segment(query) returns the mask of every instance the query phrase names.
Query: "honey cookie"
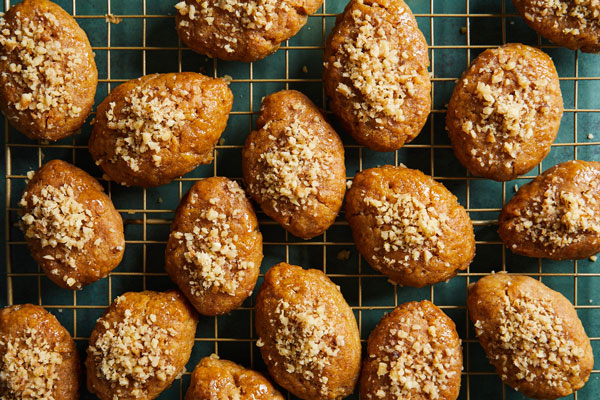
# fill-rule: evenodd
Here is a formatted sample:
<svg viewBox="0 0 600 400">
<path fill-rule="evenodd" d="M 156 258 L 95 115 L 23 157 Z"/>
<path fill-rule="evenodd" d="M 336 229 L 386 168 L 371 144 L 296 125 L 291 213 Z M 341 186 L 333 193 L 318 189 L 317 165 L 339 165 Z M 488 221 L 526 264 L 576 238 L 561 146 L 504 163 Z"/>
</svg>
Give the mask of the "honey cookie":
<svg viewBox="0 0 600 400">
<path fill-rule="evenodd" d="M 448 107 L 446 123 L 456 158 L 473 174 L 499 181 L 507 181 L 527 172 L 540 163 L 549 152 L 558 132 L 563 112 L 563 102 L 557 73 L 551 58 L 540 50 L 520 44 L 508 44 L 501 47 L 487 50 L 478 56 L 456 85 Z"/>
<path fill-rule="evenodd" d="M 307 23 L 308 15 L 316 12 L 321 6 L 324 0 L 210 0 L 206 1 L 194 0 L 184 0 L 175 5 L 177 12 L 176 21 L 178 34 L 182 41 L 194 51 L 208 56 L 230 61 L 243 61 L 250 62 L 262 59 L 278 50 L 281 43 L 291 38 Z"/>
<path fill-rule="evenodd" d="M 462 353 L 461 342 L 454 323 L 445 313 L 429 301 L 405 303 L 397 307 L 383 318 L 369 336 L 366 359 L 363 364 L 360 385 L 361 398 L 368 400 L 387 400 L 404 399 L 427 400 L 434 399 L 453 400 L 457 399 L 460 389 L 462 366 Z"/>
<path fill-rule="evenodd" d="M 226 82 L 220 79 L 213 79 L 197 73 L 185 72 L 148 75 L 122 84 L 113 90 L 98 108 L 96 120 L 89 143 L 89 150 L 94 160 L 112 180 L 124 185 L 151 187 L 165 184 L 189 172 L 201 164 L 207 164 L 213 161 L 213 150 L 226 126 L 233 99 L 233 95 Z"/>
<path fill-rule="evenodd" d="M 91 335 L 85 364 L 87 371 L 87 389 L 103 400 L 113 400 L 156 399 L 182 372 L 189 359 L 193 345 L 197 321 L 197 314 L 187 302 L 182 294 L 176 291 L 160 292 L 144 291 L 126 293 L 116 298 L 98 321 Z"/>
<path fill-rule="evenodd" d="M 172 224 L 166 252 L 166 271 L 200 313 L 206 315 L 225 314 L 240 306 L 252 292 L 257 280 L 263 255 L 262 248 L 262 236 L 258 228 L 258 222 L 252 206 L 243 191 L 236 182 L 222 177 L 215 177 L 197 181 L 181 201 Z"/>
<path fill-rule="evenodd" d="M 516 276 L 500 273 L 490 275 L 483 278 L 469 288 L 467 304 L 469 314 L 479 340 L 489 359 L 504 382 L 528 397 L 539 399 L 553 399 L 569 395 L 584 386 L 589 377 L 593 367 L 593 357 L 591 344 L 572 304 L 561 294 L 552 290 L 537 280 L 524 276 Z"/>
<path fill-rule="evenodd" d="M 427 43 L 409 7 L 401 0 L 352 0 L 338 18 L 326 44 L 324 56 L 323 85 L 330 100 L 330 107 L 345 129 L 360 144 L 377 151 L 388 151 L 397 150 L 417 136 L 425 124 L 431 109 L 431 83 L 428 70 L 429 62 Z"/>
<path fill-rule="evenodd" d="M 549 169 L 529 183 L 521 187 L 517 193 L 503 208 L 499 218 L 499 234 L 505 245 L 515 253 L 531 257 L 542 257 L 557 260 L 586 258 L 600 252 L 600 162 L 568 161 L 557 165 Z"/>
<path fill-rule="evenodd" d="M 595 0 L 580 0 L 576 1 L 558 0 L 513 0 L 514 5 L 529 26 L 550 41 L 573 50 L 580 49 L 585 52 L 595 53 L 600 51 L 600 4 Z"/>
<path fill-rule="evenodd" d="M 52 160 L 40 168 L 31 178 L 20 201 L 21 213 L 20 225 L 32 255 L 49 278 L 59 286 L 68 289 L 79 289 L 104 277 L 120 263 L 123 257 L 125 242 L 122 218 L 98 181 L 82 170 L 66 162 L 59 160 Z"/>
<path fill-rule="evenodd" d="M 252 370 L 243 367 L 233 362 L 226 360 L 221 360 L 214 354 L 209 357 L 203 358 L 195 368 L 192 374 L 190 385 L 186 393 L 185 400 L 226 400 L 230 399 L 243 400 L 284 400 L 284 397 L 277 391 L 269 380 L 261 374 Z"/>
<path fill-rule="evenodd" d="M 299 398 L 307 400 L 331 400 L 345 397 L 352 393 L 360 371 L 361 346 L 359 333 L 355 317 L 342 295 L 339 288 L 322 272 L 315 269 L 305 270 L 300 267 L 281 263 L 268 270 L 257 297 L 255 311 L 256 329 L 259 339 L 257 343 L 270 374 L 277 383 Z"/>
<path fill-rule="evenodd" d="M 49 400 L 78 400 L 81 374 L 78 354 L 74 340 L 69 333 L 52 314 L 48 313 L 43 307 L 29 304 L 6 307 L 0 310 L 0 398 L 8 400 L 14 399 Z"/>
<path fill-rule="evenodd" d="M 307 239 L 323 234 L 333 223 L 341 207 L 346 188 L 345 175 L 344 150 L 341 140 L 316 106 L 304 95 L 296 91 L 290 90 L 277 92 L 264 98 L 257 121 L 257 129 L 250 134 L 246 141 L 242 154 L 242 169 L 248 192 L 261 207 L 264 212 L 295 236 Z"/>
<path fill-rule="evenodd" d="M 94 103 L 98 75 L 93 52 L 86 34 L 79 26 L 73 17 L 53 2 L 46 0 L 26 0 L 10 8 L 0 20 L 0 108 L 9 121 L 16 129 L 30 138 L 55 141 L 71 135 L 81 128 L 89 114 Z"/>
<path fill-rule="evenodd" d="M 466 211 L 458 202 L 456 197 L 441 184 L 419 171 L 402 167 L 384 166 L 363 171 L 356 175 L 346 197 L 346 217 L 349 222 L 356 245 L 360 253 L 373 268 L 388 276 L 390 280 L 401 285 L 419 287 L 447 280 L 455 276 L 458 271 L 466 269 L 474 258 L 475 250 L 475 240 L 471 221 Z"/>
</svg>

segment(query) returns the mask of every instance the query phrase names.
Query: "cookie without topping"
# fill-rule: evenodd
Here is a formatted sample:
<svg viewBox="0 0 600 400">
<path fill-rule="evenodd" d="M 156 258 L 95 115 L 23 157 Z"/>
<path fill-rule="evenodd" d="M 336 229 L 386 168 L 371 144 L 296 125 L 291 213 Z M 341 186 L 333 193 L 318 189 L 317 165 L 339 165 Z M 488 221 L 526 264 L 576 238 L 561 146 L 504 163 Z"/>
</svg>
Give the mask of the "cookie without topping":
<svg viewBox="0 0 600 400">
<path fill-rule="evenodd" d="M 262 248 L 262 236 L 258 228 L 258 222 L 250 201 L 246 197 L 245 193 L 236 182 L 222 177 L 215 177 L 197 181 L 181 201 L 172 224 L 166 252 L 166 271 L 200 313 L 206 315 L 225 314 L 240 306 L 252 292 L 257 280 L 263 255 Z"/>
<path fill-rule="evenodd" d="M 74 340 L 69 333 L 59 322 L 56 317 L 48 312 L 41 306 L 26 304 L 6 307 L 0 310 L 0 398 L 8 400 L 16 399 L 39 400 L 75 400 L 79 398 L 79 389 L 81 373 L 78 354 Z"/>
<path fill-rule="evenodd" d="M 342 295 L 339 288 L 322 272 L 315 269 L 305 270 L 300 267 L 281 263 L 268 270 L 257 297 L 255 310 L 256 330 L 259 339 L 257 343 L 270 374 L 277 383 L 299 398 L 307 400 L 319 400 L 343 398 L 352 393 L 360 371 L 361 346 L 359 333 L 355 317 Z"/>
<path fill-rule="evenodd" d="M 185 72 L 148 75 L 122 84 L 113 90 L 98 108 L 95 124 L 89 143 L 89 150 L 94 160 L 112 180 L 124 185 L 151 187 L 165 184 L 189 172 L 201 164 L 207 164 L 213 161 L 213 150 L 226 126 L 233 99 L 233 95 L 226 82 L 220 79 L 213 79 L 197 73 Z"/>
<path fill-rule="evenodd" d="M 422 400 L 455 400 L 459 395 L 462 367 L 462 353 L 461 342 L 454 323 L 445 313 L 429 301 L 403 303 L 383 318 L 369 336 L 367 352 L 361 375 L 360 389 L 361 397 L 367 400 L 399 400 L 403 399 Z"/>
<path fill-rule="evenodd" d="M 600 51 L 600 3 L 596 0 L 579 0 L 575 1 L 559 0 L 513 0 L 514 5 L 530 27 L 549 40 L 557 44 L 574 50 L 579 49 L 585 52 L 595 53 Z"/>
<path fill-rule="evenodd" d="M 501 47 L 487 50 L 478 56 L 456 85 L 448 107 L 446 122 L 455 155 L 462 164 L 474 174 L 499 181 L 507 181 L 527 172 L 540 163 L 549 152 L 558 132 L 563 112 L 563 104 L 558 75 L 550 57 L 540 50 L 520 44 L 508 44 Z"/>
<path fill-rule="evenodd" d="M 264 212 L 295 236 L 307 239 L 323 234 L 335 220 L 341 206 L 346 188 L 345 175 L 344 150 L 341 140 L 316 106 L 304 95 L 297 91 L 287 90 L 272 94 L 264 98 L 257 122 L 257 129 L 250 134 L 246 141 L 242 154 L 242 169 L 248 192 L 261 207 Z"/>
<path fill-rule="evenodd" d="M 469 288 L 467 303 L 469 315 L 475 326 L 475 331 L 491 363 L 504 382 L 529 397 L 540 399 L 553 399 L 569 395 L 582 387 L 588 379 L 593 367 L 592 347 L 574 307 L 563 295 L 550 289 L 540 282 L 530 277 L 510 275 L 503 273 L 486 276 Z"/>
<path fill-rule="evenodd" d="M 55 141 L 71 135 L 81 128 L 92 108 L 97 85 L 97 70 L 92 49 L 85 33 L 71 16 L 59 6 L 48 0 L 26 0 L 10 8 L 0 20 L 0 108 L 12 125 L 19 131 L 31 138 Z"/>
<path fill-rule="evenodd" d="M 466 211 L 458 202 L 455 196 L 441 184 L 419 171 L 402 167 L 384 166 L 363 171 L 356 175 L 346 197 L 346 217 L 349 222 L 356 245 L 359 251 L 371 266 L 389 277 L 392 281 L 401 285 L 419 287 L 447 280 L 455 276 L 459 270 L 465 270 L 474 258 L 475 250 L 475 242 L 472 223 Z"/>
<path fill-rule="evenodd" d="M 91 335 L 85 364 L 87 372 L 87 389 L 103 400 L 114 400 L 155 399 L 182 373 L 191 354 L 198 319 L 196 313 L 179 291 L 160 292 L 144 291 L 142 292 L 128 292 L 116 298 L 98 321 Z"/>
<path fill-rule="evenodd" d="M 79 289 L 108 275 L 122 260 L 125 243 L 122 218 L 98 181 L 79 168 L 60 160 L 52 160 L 43 166 L 35 173 L 31 173 L 31 178 L 20 201 L 21 213 L 20 225 L 33 257 L 51 280 L 61 287 L 69 289 Z"/>
<path fill-rule="evenodd" d="M 208 56 L 231 61 L 243 61 L 250 62 L 262 59 L 278 50 L 281 43 L 291 38 L 307 23 L 308 15 L 316 12 L 321 6 L 324 0 L 184 0 L 175 5 L 177 12 L 176 21 L 178 34 L 182 41 L 194 51 Z"/>
<path fill-rule="evenodd" d="M 428 69 L 429 63 L 427 42 L 422 34 L 410 9 L 402 0 L 351 0 L 342 15 L 337 17 L 336 24 L 326 43 L 324 58 L 323 82 L 325 90 L 330 99 L 330 107 L 345 129 L 358 143 L 377 151 L 388 151 L 397 150 L 417 136 L 425 124 L 431 108 L 431 84 Z"/>
<path fill-rule="evenodd" d="M 540 176 L 520 188 L 516 195 L 504 206 L 499 218 L 499 233 L 505 245 L 515 253 L 532 257 L 542 257 L 557 260 L 586 258 L 600 252 L 600 162 L 568 161 L 557 165 L 547 170 Z"/>
<path fill-rule="evenodd" d="M 203 358 L 195 368 L 192 374 L 190 385 L 186 393 L 185 400 L 226 400 L 230 399 L 243 400 L 284 400 L 284 397 L 276 390 L 271 382 L 261 374 L 230 361 L 226 360 L 221 360 L 214 354 L 209 357 Z"/>
</svg>

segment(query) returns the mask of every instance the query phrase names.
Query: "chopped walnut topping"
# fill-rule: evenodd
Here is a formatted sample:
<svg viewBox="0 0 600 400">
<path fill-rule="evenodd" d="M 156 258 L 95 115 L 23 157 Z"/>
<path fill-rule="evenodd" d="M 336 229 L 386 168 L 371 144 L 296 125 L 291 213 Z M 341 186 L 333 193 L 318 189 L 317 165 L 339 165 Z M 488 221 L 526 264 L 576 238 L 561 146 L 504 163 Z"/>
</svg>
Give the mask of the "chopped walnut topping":
<svg viewBox="0 0 600 400">
<path fill-rule="evenodd" d="M 21 113 L 28 113 L 34 115 L 39 119 L 45 119 L 52 109 L 73 117 L 79 117 L 83 109 L 75 105 L 75 100 L 67 89 L 76 84 L 79 72 L 86 64 L 79 52 L 72 48 L 64 47 L 51 31 L 62 32 L 63 28 L 55 16 L 50 13 L 39 14 L 39 19 L 19 18 L 13 19 L 13 25 L 9 25 L 4 19 L 0 17 L 0 53 L 5 60 L 9 56 L 16 58 L 19 62 L 14 62 L 9 65 L 9 72 L 2 72 L 3 75 L 10 73 L 10 81 L 19 86 L 18 90 L 23 92 L 22 97 L 15 102 L 9 99 L 9 105 Z M 47 119 L 47 129 L 53 128 L 51 119 Z"/>
<path fill-rule="evenodd" d="M 517 379 L 528 382 L 537 381 L 544 381 L 543 385 L 550 387 L 561 385 L 573 376 L 578 376 L 580 372 L 579 359 L 584 356 L 584 349 L 578 346 L 567 336 L 565 327 L 561 318 L 557 316 L 552 304 L 546 300 L 527 298 L 517 298 L 511 299 L 506 293 L 498 299 L 500 303 L 500 325 L 492 328 L 487 326 L 485 321 L 476 321 L 475 325 L 477 337 L 486 334 L 490 340 L 488 344 L 490 354 L 496 354 L 495 363 L 500 363 L 502 370 L 502 378 L 506 380 L 508 370 L 516 368 L 519 372 L 515 374 Z M 493 332 L 488 331 L 493 328 Z"/>
<path fill-rule="evenodd" d="M 284 365 L 288 373 L 301 375 L 304 379 L 316 382 L 322 395 L 326 395 L 328 391 L 327 378 L 320 373 L 328 364 L 328 357 L 336 356 L 344 344 L 343 337 L 337 335 L 335 328 L 326 313 L 326 306 L 317 302 L 292 304 L 280 299 L 274 313 L 278 320 L 271 320 L 272 326 L 277 326 L 274 339 L 277 352 L 285 358 Z M 260 343 L 264 343 L 262 338 L 258 338 Z"/>
<path fill-rule="evenodd" d="M 600 200 L 593 195 L 599 184 L 595 181 L 590 181 L 587 189 L 581 192 L 561 191 L 555 184 L 548 187 L 543 194 L 532 198 L 532 206 L 518 211 L 519 215 L 515 223 L 515 230 L 525 235 L 533 241 L 543 246 L 552 253 L 562 248 L 575 244 L 584 239 L 584 234 L 600 235 Z"/>
<path fill-rule="evenodd" d="M 115 102 L 111 102 L 106 113 L 107 127 L 116 131 L 123 136 L 117 138 L 115 145 L 115 153 L 110 161 L 114 163 L 120 158 L 134 171 L 140 171 L 139 161 L 140 156 L 147 152 L 152 153 L 152 161 L 155 166 L 160 166 L 162 161 L 160 154 L 161 149 L 168 147 L 170 142 L 174 139 L 174 131 L 183 127 L 186 122 L 197 118 L 195 111 L 188 115 L 179 106 L 180 102 L 190 94 L 186 91 L 179 89 L 171 89 L 171 92 L 165 91 L 160 92 L 155 88 L 137 86 L 124 100 L 124 106 L 119 108 Z"/>
<path fill-rule="evenodd" d="M 45 339 L 44 335 L 33 328 L 26 328 L 20 337 L 6 338 L 0 338 L 0 345 L 6 348 L 0 359 L 0 390 L 3 394 L 2 399 L 55 400 L 61 400 L 54 397 L 54 392 L 59 378 L 57 370 L 63 360 L 62 355 L 49 343 Z"/>
<path fill-rule="evenodd" d="M 362 123 L 370 119 L 380 119 L 384 116 L 391 118 L 398 122 L 404 121 L 406 117 L 403 111 L 403 106 L 406 98 L 415 94 L 415 81 L 418 77 L 417 71 L 410 65 L 405 62 L 409 57 L 406 52 L 400 52 L 398 45 L 398 38 L 391 34 L 396 28 L 387 21 L 379 16 L 366 14 L 359 10 L 354 10 L 352 15 L 358 34 L 347 38 L 332 66 L 342 70 L 342 77 L 348 79 L 352 87 L 345 83 L 339 83 L 337 91 L 347 97 L 357 99 L 354 113 Z M 379 7 L 374 3 L 371 7 Z"/>
<path fill-rule="evenodd" d="M 219 33 L 216 34 L 217 38 L 228 42 L 225 46 L 226 51 L 230 53 L 236 52 L 234 48 L 238 45 L 238 40 L 234 35 L 244 30 L 269 30 L 273 27 L 274 23 L 279 17 L 279 13 L 283 12 L 287 13 L 293 9 L 287 1 L 275 0 L 248 0 L 244 1 L 236 0 L 222 0 L 218 1 L 197 0 L 181 1 L 174 6 L 180 14 L 187 17 L 193 21 L 203 21 L 211 27 L 216 19 L 217 12 L 221 13 L 226 11 L 228 18 L 220 17 L 219 21 L 233 21 L 231 22 L 222 22 L 219 26 Z M 189 26 L 189 22 L 185 20 L 181 20 L 180 26 L 185 27 Z M 229 32 L 229 34 L 221 33 L 222 32 Z"/>
<path fill-rule="evenodd" d="M 433 205 L 426 205 L 413 195 L 400 193 L 394 193 L 391 198 L 382 200 L 371 197 L 365 197 L 364 203 L 371 208 L 368 212 L 373 213 L 378 234 L 383 243 L 383 249 L 385 253 L 390 253 L 401 251 L 406 254 L 404 259 L 392 258 L 384 256 L 382 260 L 389 264 L 400 263 L 407 266 L 411 260 L 416 261 L 422 258 L 426 263 L 433 257 L 436 252 L 443 251 L 444 245 L 442 238 L 444 231 L 449 229 L 447 216 L 438 212 Z"/>
<path fill-rule="evenodd" d="M 24 208 L 28 208 L 29 212 L 23 215 L 20 224 L 26 238 L 39 240 L 42 248 L 49 246 L 53 248 L 60 246 L 65 249 L 65 261 L 72 269 L 76 267 L 74 255 L 84 247 L 94 236 L 94 225 L 92 212 L 76 199 L 73 187 L 65 184 L 59 187 L 47 185 L 41 189 L 39 195 L 31 194 L 29 201 L 25 200 L 29 192 L 25 192 L 19 204 Z"/>
<path fill-rule="evenodd" d="M 219 290 L 233 296 L 244 278 L 247 270 L 254 267 L 254 262 L 243 261 L 238 258 L 238 249 L 236 244 L 238 237 L 231 232 L 228 215 L 214 206 L 202 211 L 192 232 L 174 232 L 173 236 L 185 245 L 186 251 L 184 255 L 187 264 L 183 268 L 190 276 L 189 286 L 192 294 L 196 296 L 202 296 L 207 290 L 214 289 Z M 228 189 L 233 195 L 245 197 L 244 193 L 236 182 L 228 182 Z M 216 205 L 218 200 L 214 199 L 210 202 Z"/>
<path fill-rule="evenodd" d="M 130 309 L 126 309 L 123 321 L 111 323 L 108 321 L 111 314 L 104 318 L 99 319 L 98 323 L 102 325 L 105 329 L 89 347 L 90 356 L 94 357 L 98 378 L 107 380 L 116 389 L 118 394 L 125 391 L 138 398 L 142 398 L 147 395 L 147 381 L 154 378 L 164 382 L 179 373 L 176 368 L 169 360 L 171 353 L 169 349 L 169 343 L 176 336 L 177 332 L 171 328 L 166 329 L 156 325 L 156 315 L 134 315 Z M 122 300 L 122 296 L 115 300 L 116 304 Z"/>
<path fill-rule="evenodd" d="M 578 35 L 587 30 L 596 30 L 600 29 L 600 0 L 578 0 L 574 1 L 556 0 L 536 0 L 530 2 L 530 12 L 525 12 L 525 18 L 531 21 L 543 22 L 547 18 L 558 18 L 569 23 L 561 31 L 566 34 Z M 558 28 L 558 22 L 554 20 L 554 28 Z"/>
<path fill-rule="evenodd" d="M 381 345 L 379 349 L 384 356 L 380 356 L 377 373 L 379 377 L 385 376 L 386 386 L 377 392 L 376 397 L 384 398 L 387 391 L 394 399 L 407 399 L 415 397 L 434 400 L 441 398 L 439 393 L 445 391 L 456 373 L 452 370 L 454 366 L 460 364 L 459 354 L 446 346 L 446 338 L 441 330 L 438 330 L 434 324 L 429 323 L 422 309 L 419 309 L 415 314 L 400 318 L 398 325 L 391 331 L 393 338 L 391 342 Z"/>
<path fill-rule="evenodd" d="M 260 155 L 258 163 L 263 173 L 256 177 L 257 183 L 249 183 L 249 190 L 257 192 L 264 198 L 271 201 L 273 208 L 279 212 L 278 206 L 283 202 L 298 209 L 317 206 L 318 201 L 317 196 L 321 187 L 321 183 L 330 172 L 335 160 L 333 155 L 329 155 L 321 150 L 322 144 L 312 125 L 295 120 L 277 137 L 269 134 L 268 141 L 273 144 L 269 146 L 270 150 Z M 265 131 L 269 131 L 270 123 L 261 128 Z"/>
</svg>

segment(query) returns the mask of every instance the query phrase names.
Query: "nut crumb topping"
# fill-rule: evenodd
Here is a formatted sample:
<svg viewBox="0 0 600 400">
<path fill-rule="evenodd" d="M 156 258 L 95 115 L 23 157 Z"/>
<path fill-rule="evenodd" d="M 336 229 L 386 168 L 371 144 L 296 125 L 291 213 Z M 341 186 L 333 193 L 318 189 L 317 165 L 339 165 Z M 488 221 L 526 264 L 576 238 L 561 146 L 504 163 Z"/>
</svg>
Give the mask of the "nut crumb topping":
<svg viewBox="0 0 600 400">
<path fill-rule="evenodd" d="M 556 387 L 564 384 L 573 376 L 578 376 L 580 372 L 579 359 L 584 356 L 584 349 L 576 345 L 566 334 L 566 329 L 561 318 L 557 316 L 552 304 L 546 300 L 527 298 L 517 298 L 511 299 L 506 293 L 499 298 L 500 306 L 500 325 L 496 327 L 487 327 L 485 321 L 475 321 L 476 336 L 487 335 L 490 340 L 488 345 L 490 354 L 497 354 L 494 364 L 500 363 L 502 371 L 501 378 L 506 381 L 509 369 L 517 369 L 516 378 L 520 380 L 530 382 L 543 380 L 548 387 Z"/>
<path fill-rule="evenodd" d="M 317 302 L 292 304 L 280 299 L 275 310 L 275 316 L 278 320 L 271 320 L 271 325 L 277 327 L 274 337 L 276 350 L 284 359 L 284 365 L 288 373 L 301 375 L 304 379 L 317 383 L 321 394 L 326 395 L 328 391 L 328 378 L 320 373 L 329 365 L 328 358 L 336 356 L 344 344 L 344 337 L 337 335 L 331 319 L 326 313 L 326 306 Z M 257 343 L 264 343 L 261 337 Z"/>
<path fill-rule="evenodd" d="M 382 200 L 371 197 L 365 197 L 364 202 L 369 208 L 367 212 L 373 215 L 375 220 L 377 233 L 382 241 L 384 254 L 394 253 L 400 251 L 404 253 L 404 259 L 383 256 L 383 261 L 389 264 L 399 263 L 406 266 L 412 261 L 423 259 L 426 263 L 437 253 L 444 250 L 444 243 L 442 239 L 444 232 L 450 229 L 447 216 L 438 212 L 433 205 L 426 205 L 413 195 L 401 193 L 394 193 L 391 198 Z M 379 258 L 376 254 L 373 258 Z"/>
<path fill-rule="evenodd" d="M 23 17 L 18 12 L 10 25 L 4 18 L 0 18 L 0 58 L 5 62 L 10 57 L 19 61 L 8 64 L 9 72 L 2 72 L 3 77 L 10 75 L 7 85 L 18 85 L 18 91 L 24 92 L 18 101 L 12 102 L 9 98 L 9 105 L 21 113 L 29 113 L 41 120 L 46 120 L 46 129 L 54 128 L 51 121 L 47 116 L 51 111 L 56 110 L 72 117 L 80 116 L 82 109 L 74 104 L 75 102 L 68 88 L 76 84 L 79 70 L 85 67 L 85 62 L 78 51 L 72 48 L 64 47 L 60 41 L 55 39 L 57 35 L 60 36 L 63 29 L 55 15 L 47 13 L 37 15 L 35 20 Z"/>
<path fill-rule="evenodd" d="M 169 343 L 178 333 L 172 328 L 166 329 L 156 325 L 157 316 L 153 314 L 145 315 L 134 315 L 130 309 L 126 309 L 122 321 L 109 323 L 110 314 L 97 322 L 107 329 L 97 337 L 94 343 L 90 343 L 89 353 L 94 359 L 97 369 L 97 377 L 106 380 L 116 389 L 118 394 L 124 391 L 138 398 L 143 398 L 147 391 L 147 384 L 150 379 L 157 379 L 164 382 L 178 374 L 177 368 L 169 361 L 171 354 Z M 121 301 L 122 296 L 114 300 L 117 304 Z"/>
<path fill-rule="evenodd" d="M 122 136 L 117 138 L 115 146 L 115 153 L 110 160 L 113 164 L 120 158 L 134 171 L 140 171 L 140 157 L 147 152 L 152 153 L 152 161 L 155 166 L 160 166 L 162 161 L 160 154 L 161 149 L 168 147 L 170 142 L 174 139 L 174 131 L 183 127 L 186 122 L 197 118 L 195 111 L 188 115 L 178 106 L 189 94 L 186 90 L 178 89 L 172 89 L 167 92 L 160 92 L 155 88 L 138 86 L 125 98 L 123 107 L 116 109 L 116 102 L 111 102 L 106 113 L 107 127 L 118 132 Z"/>
<path fill-rule="evenodd" d="M 54 391 L 59 379 L 57 369 L 63 361 L 61 353 L 57 351 L 45 339 L 44 335 L 35 328 L 26 328 L 20 337 L 14 337 L 9 340 L 0 337 L 0 346 L 6 348 L 0 359 L 0 393 L 3 399 L 52 400 L 61 400 L 54 397 Z"/>
<path fill-rule="evenodd" d="M 284 128 L 283 132 L 277 137 L 272 134 L 268 135 L 268 140 L 271 144 L 267 152 L 260 154 L 258 162 L 260 171 L 265 171 L 256 177 L 257 182 L 248 184 L 249 190 L 257 192 L 268 201 L 270 200 L 273 207 L 276 211 L 280 211 L 278 207 L 281 203 L 288 204 L 298 209 L 314 207 L 318 204 L 318 195 L 322 182 L 330 172 L 335 161 L 334 156 L 322 150 L 323 145 L 314 127 L 309 124 L 296 120 Z M 268 132 L 271 122 L 269 122 L 261 129 Z"/>
<path fill-rule="evenodd" d="M 65 184 L 58 187 L 47 185 L 40 190 L 39 195 L 31 194 L 29 201 L 25 200 L 29 192 L 24 193 L 19 205 L 24 208 L 29 208 L 29 212 L 22 216 L 20 225 L 27 239 L 39 239 L 42 249 L 49 246 L 53 248 L 60 246 L 65 249 L 64 261 L 72 268 L 76 267 L 75 255 L 94 237 L 93 213 L 77 200 L 73 187 Z"/>
<path fill-rule="evenodd" d="M 238 249 L 236 243 L 239 237 L 231 233 L 228 215 L 219 210 L 217 198 L 209 201 L 214 206 L 202 211 L 192 232 L 174 232 L 173 236 L 181 243 L 185 243 L 186 252 L 183 254 L 187 263 L 183 268 L 190 276 L 189 286 L 192 294 L 196 296 L 201 296 L 208 290 L 218 290 L 234 296 L 246 274 L 246 270 L 254 267 L 254 262 L 238 260 Z M 245 194 L 236 182 L 227 182 L 227 188 L 233 195 L 245 198 Z"/>
<path fill-rule="evenodd" d="M 536 0 L 531 2 L 530 11 L 525 13 L 525 18 L 531 21 L 543 22 L 547 18 L 558 18 L 553 21 L 553 25 L 554 29 L 558 29 L 558 19 L 564 20 L 567 25 L 562 30 L 563 33 L 576 36 L 582 34 L 582 31 L 595 30 L 600 29 L 600 0 L 578 0 L 574 1 L 556 0 Z"/>
<path fill-rule="evenodd" d="M 405 118 L 403 107 L 406 98 L 415 95 L 415 80 L 419 78 L 417 71 L 406 62 L 410 55 L 406 52 L 401 52 L 398 45 L 398 38 L 392 35 L 396 28 L 383 18 L 377 15 L 365 14 L 359 10 L 353 10 L 352 17 L 359 34 L 347 38 L 333 64 L 335 68 L 341 69 L 343 78 L 349 79 L 351 86 L 345 83 L 339 83 L 337 88 L 338 92 L 349 98 L 357 98 L 354 113 L 362 123 L 374 118 L 378 123 L 383 116 L 391 118 L 398 122 L 403 122 Z M 377 3 L 370 6 L 378 7 Z"/>
</svg>

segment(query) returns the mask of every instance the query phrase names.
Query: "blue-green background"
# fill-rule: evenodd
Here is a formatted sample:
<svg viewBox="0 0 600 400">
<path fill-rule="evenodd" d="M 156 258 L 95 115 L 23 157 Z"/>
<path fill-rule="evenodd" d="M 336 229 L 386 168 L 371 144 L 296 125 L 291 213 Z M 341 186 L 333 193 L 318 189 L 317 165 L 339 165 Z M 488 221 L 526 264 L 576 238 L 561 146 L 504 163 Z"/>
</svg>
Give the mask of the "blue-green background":
<svg viewBox="0 0 600 400">
<path fill-rule="evenodd" d="M 347 172 L 349 179 L 359 170 L 379 165 L 403 163 L 412 168 L 418 168 L 444 183 L 468 210 L 474 222 L 477 241 L 477 255 L 470 268 L 448 282 L 420 289 L 395 287 L 361 260 L 352 242 L 351 233 L 342 215 L 326 234 L 309 241 L 296 239 L 259 212 L 265 244 L 262 273 L 281 260 L 323 270 L 337 283 L 355 312 L 364 341 L 382 315 L 404 301 L 430 299 L 454 319 L 464 347 L 464 370 L 460 399 L 523 399 L 522 395 L 503 385 L 487 361 L 467 319 L 465 305 L 467 285 L 490 271 L 503 269 L 535 276 L 573 301 L 592 341 L 595 357 L 600 360 L 600 261 L 557 262 L 515 256 L 500 244 L 495 221 L 501 206 L 513 196 L 515 185 L 519 187 L 548 167 L 569 159 L 600 160 L 600 57 L 560 48 L 538 37 L 518 16 L 509 0 L 408 0 L 429 45 L 432 63 L 434 111 L 418 139 L 397 152 L 379 153 L 357 146 L 347 134 L 338 129 L 346 146 Z M 4 132 L 3 178 L 6 228 L 1 229 L 3 261 L 0 265 L 0 305 L 28 302 L 45 305 L 74 336 L 83 355 L 93 324 L 113 298 L 126 291 L 149 289 L 162 290 L 173 286 L 163 270 L 164 248 L 173 212 L 181 196 L 197 178 L 218 175 L 241 178 L 240 151 L 264 95 L 285 88 L 301 90 L 320 106 L 325 107 L 321 81 L 322 44 L 347 0 L 326 0 L 324 6 L 308 20 L 307 25 L 275 54 L 253 64 L 216 61 L 194 53 L 179 43 L 173 22 L 175 0 L 61 0 L 57 2 L 73 15 L 89 36 L 96 55 L 100 81 L 96 98 L 98 104 L 118 83 L 152 72 L 194 71 L 217 76 L 231 75 L 235 98 L 233 112 L 213 164 L 199 167 L 183 178 L 155 189 L 126 188 L 101 180 L 124 218 L 127 243 L 124 260 L 107 279 L 101 280 L 75 293 L 55 287 L 41 272 L 30 255 L 17 226 L 17 204 L 25 184 L 26 172 L 55 157 L 74 163 L 100 179 L 102 175 L 89 156 L 86 146 L 91 127 L 87 124 L 77 136 L 49 144 L 32 141 L 2 123 Z M 445 109 L 456 80 L 474 57 L 487 48 L 513 41 L 539 46 L 554 58 L 559 74 L 566 109 L 555 146 L 541 165 L 526 176 L 504 184 L 470 176 L 454 157 L 444 128 Z M 222 317 L 200 319 L 193 353 L 187 367 L 190 372 L 201 358 L 217 351 L 220 356 L 265 371 L 264 365 L 254 343 L 252 297 L 238 310 Z M 596 367 L 587 385 L 572 398 L 591 400 L 600 398 L 600 375 Z M 189 380 L 189 372 L 159 398 L 164 399 L 183 399 Z M 119 24 L 106 23 L 105 14 L 124 17 Z M 342 249 L 351 252 L 348 259 L 337 258 Z M 12 298 L 8 294 L 8 280 L 12 281 Z M 83 400 L 96 398 L 84 392 Z"/>
</svg>

